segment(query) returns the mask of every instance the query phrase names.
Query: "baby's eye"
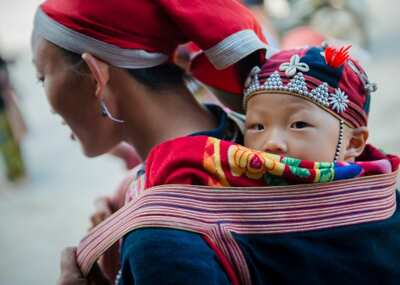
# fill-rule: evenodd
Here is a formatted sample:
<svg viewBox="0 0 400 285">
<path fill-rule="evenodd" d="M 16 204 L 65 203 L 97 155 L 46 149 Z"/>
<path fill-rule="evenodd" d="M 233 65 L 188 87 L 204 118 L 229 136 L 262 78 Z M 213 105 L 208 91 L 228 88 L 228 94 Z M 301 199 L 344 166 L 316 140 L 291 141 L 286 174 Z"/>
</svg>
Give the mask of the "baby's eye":
<svg viewBox="0 0 400 285">
<path fill-rule="evenodd" d="M 290 127 L 296 129 L 302 129 L 310 126 L 311 125 L 303 121 L 297 121 L 293 123 L 292 123 Z"/>
<path fill-rule="evenodd" d="M 249 129 L 254 130 L 261 131 L 259 130 L 264 130 L 264 126 L 261 124 L 258 123 L 256 124 L 251 125 Z"/>
</svg>

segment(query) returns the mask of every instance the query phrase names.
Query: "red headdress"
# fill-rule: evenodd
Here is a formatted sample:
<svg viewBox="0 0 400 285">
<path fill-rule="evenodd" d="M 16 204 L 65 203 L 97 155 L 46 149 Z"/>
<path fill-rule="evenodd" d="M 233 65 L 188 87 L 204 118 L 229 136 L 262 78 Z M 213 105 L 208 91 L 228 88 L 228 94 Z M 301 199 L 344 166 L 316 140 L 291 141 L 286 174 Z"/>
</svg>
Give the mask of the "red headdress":
<svg viewBox="0 0 400 285">
<path fill-rule="evenodd" d="M 152 1 L 148 0 L 115 0 L 111 1 L 103 0 L 94 1 L 76 0 L 47 0 L 38 9 L 35 19 L 34 37 L 38 35 L 63 48 L 76 53 L 90 52 L 105 61 L 113 65 L 124 68 L 143 68 L 156 66 L 172 60 L 174 51 L 179 44 L 193 41 L 202 51 L 196 58 L 193 65 L 193 73 L 198 76 L 200 80 L 206 83 L 215 82 L 214 78 L 219 78 L 220 86 L 225 87 L 225 91 L 240 93 L 242 87 L 234 66 L 239 60 L 256 51 L 260 51 L 260 59 L 265 54 L 266 42 L 262 34 L 260 27 L 251 13 L 237 1 L 227 0 L 210 1 L 196 0 L 187 1 L 167 0 Z"/>
</svg>

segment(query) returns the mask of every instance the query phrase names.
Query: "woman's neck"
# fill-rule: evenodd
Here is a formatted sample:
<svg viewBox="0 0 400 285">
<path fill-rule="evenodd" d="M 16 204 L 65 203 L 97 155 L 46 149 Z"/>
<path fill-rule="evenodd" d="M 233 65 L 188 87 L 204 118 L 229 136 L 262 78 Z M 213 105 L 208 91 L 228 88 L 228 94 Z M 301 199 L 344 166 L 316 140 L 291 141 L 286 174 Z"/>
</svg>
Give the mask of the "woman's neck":
<svg viewBox="0 0 400 285">
<path fill-rule="evenodd" d="M 183 86 L 169 90 L 164 90 L 159 92 L 146 89 L 141 89 L 134 86 L 126 86 L 130 92 L 124 92 L 126 96 L 119 96 L 122 100 L 120 105 L 122 106 L 121 112 L 124 119 L 126 121 L 124 134 L 125 140 L 134 146 L 142 158 L 145 159 L 152 148 L 157 145 L 167 140 L 201 131 L 211 130 L 217 127 L 217 120 L 208 110 L 198 103 L 191 93 Z M 123 90 L 120 85 L 119 90 Z"/>
</svg>

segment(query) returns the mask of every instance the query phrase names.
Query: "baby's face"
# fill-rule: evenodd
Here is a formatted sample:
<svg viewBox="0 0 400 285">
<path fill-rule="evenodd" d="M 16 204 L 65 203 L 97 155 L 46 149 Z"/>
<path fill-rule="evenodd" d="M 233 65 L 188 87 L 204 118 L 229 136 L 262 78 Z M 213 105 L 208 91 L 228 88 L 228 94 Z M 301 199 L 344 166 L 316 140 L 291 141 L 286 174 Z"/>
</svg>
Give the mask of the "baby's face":
<svg viewBox="0 0 400 285">
<path fill-rule="evenodd" d="M 338 140 L 339 130 L 339 120 L 330 114 L 314 104 L 304 99 L 290 95 L 280 94 L 261 94 L 253 96 L 248 102 L 246 120 L 245 141 L 245 146 L 249 148 L 311 161 L 333 161 Z M 346 127 L 343 147 L 345 147 L 347 138 L 346 131 Z"/>
</svg>

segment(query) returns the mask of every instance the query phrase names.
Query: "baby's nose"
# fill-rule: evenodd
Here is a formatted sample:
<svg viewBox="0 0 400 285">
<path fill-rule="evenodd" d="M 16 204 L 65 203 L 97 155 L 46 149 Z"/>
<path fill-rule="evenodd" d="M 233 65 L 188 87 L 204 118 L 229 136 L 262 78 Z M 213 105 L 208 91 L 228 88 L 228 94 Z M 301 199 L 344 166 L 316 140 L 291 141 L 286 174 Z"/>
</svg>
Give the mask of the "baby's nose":
<svg viewBox="0 0 400 285">
<path fill-rule="evenodd" d="M 270 135 L 265 142 L 263 149 L 266 153 L 267 152 L 279 155 L 285 155 L 287 151 L 287 145 L 283 137 L 278 135 L 277 133 Z"/>
</svg>

